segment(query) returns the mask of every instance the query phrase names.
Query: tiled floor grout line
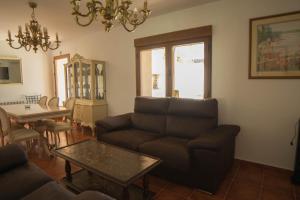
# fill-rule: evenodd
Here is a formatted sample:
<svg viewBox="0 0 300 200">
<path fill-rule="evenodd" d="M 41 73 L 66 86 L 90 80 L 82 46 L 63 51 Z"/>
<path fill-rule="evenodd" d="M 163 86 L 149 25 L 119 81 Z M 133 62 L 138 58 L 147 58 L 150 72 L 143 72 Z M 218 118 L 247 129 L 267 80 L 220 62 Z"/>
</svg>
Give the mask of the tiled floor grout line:
<svg viewBox="0 0 300 200">
<path fill-rule="evenodd" d="M 187 200 L 191 200 L 192 198 L 193 193 L 197 190 L 194 188 L 193 187 L 191 194 L 185 199 Z"/>
<path fill-rule="evenodd" d="M 264 185 L 265 177 L 265 170 L 263 166 L 262 167 L 262 178 L 261 182 L 260 189 L 258 197 L 258 200 L 262 200 L 263 196 Z"/>
<path fill-rule="evenodd" d="M 163 191 L 167 188 L 168 184 L 166 184 L 155 194 L 155 198 L 158 198 Z"/>
<path fill-rule="evenodd" d="M 223 199 L 226 200 L 229 193 L 236 178 L 237 178 L 240 168 L 240 163 L 239 163 L 236 171 L 232 178 L 232 179 L 228 187 L 227 191 L 226 191 Z"/>
</svg>

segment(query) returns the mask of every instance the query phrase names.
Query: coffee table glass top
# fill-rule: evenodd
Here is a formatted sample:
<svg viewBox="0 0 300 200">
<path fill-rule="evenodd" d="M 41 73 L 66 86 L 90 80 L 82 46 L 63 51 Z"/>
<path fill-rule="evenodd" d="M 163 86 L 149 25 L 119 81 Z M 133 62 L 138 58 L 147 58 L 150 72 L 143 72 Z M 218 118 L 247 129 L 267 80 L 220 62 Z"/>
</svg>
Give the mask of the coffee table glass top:
<svg viewBox="0 0 300 200">
<path fill-rule="evenodd" d="M 155 158 L 131 151 L 127 150 L 111 145 L 93 140 L 88 140 L 81 142 L 68 146 L 60 148 L 53 152 L 58 156 L 75 163 L 80 167 L 84 168 L 90 171 L 109 178 L 114 180 L 122 184 L 130 184 L 130 182 L 146 173 L 161 162 L 160 160 Z"/>
</svg>

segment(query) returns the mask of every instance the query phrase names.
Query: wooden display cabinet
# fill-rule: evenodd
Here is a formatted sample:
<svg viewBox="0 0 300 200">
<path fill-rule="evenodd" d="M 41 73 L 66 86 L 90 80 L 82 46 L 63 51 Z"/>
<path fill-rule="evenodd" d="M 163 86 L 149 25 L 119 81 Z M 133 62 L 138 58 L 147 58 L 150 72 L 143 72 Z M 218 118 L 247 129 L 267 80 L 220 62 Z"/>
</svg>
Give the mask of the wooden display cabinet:
<svg viewBox="0 0 300 200">
<path fill-rule="evenodd" d="M 73 58 L 71 58 L 70 62 L 65 65 L 65 70 L 66 78 L 65 82 L 66 88 L 66 97 L 76 97 L 76 102 L 74 112 L 74 121 L 81 124 L 83 126 L 87 126 L 91 128 L 94 136 L 95 134 L 95 122 L 106 117 L 107 117 L 107 108 L 105 80 L 105 62 L 102 61 L 86 59 L 78 54 L 75 54 Z"/>
</svg>

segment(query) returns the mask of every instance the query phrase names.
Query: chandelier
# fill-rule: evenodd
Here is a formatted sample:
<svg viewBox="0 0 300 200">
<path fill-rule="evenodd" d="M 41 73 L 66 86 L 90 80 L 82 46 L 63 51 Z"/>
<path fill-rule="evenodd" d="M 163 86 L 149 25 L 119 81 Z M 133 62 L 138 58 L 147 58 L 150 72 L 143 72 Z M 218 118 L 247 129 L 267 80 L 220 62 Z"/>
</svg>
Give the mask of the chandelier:
<svg viewBox="0 0 300 200">
<path fill-rule="evenodd" d="M 105 26 L 105 31 L 109 32 L 113 25 L 116 20 L 129 32 L 134 31 L 138 25 L 144 23 L 147 18 L 151 13 L 151 12 L 148 8 L 147 0 L 144 1 L 144 8 L 139 10 L 136 8 L 132 10 L 130 8 L 132 4 L 132 0 L 105 0 L 105 3 L 100 0 L 89 0 L 86 4 L 87 13 L 80 12 L 80 4 L 81 0 L 72 0 L 71 3 L 73 7 L 73 11 L 72 15 L 74 15 L 76 20 L 77 24 L 81 26 L 87 26 L 91 24 L 95 20 L 96 20 L 99 15 L 101 15 L 103 19 L 102 22 Z M 79 17 L 88 18 L 87 23 L 82 23 L 79 21 Z"/>
<path fill-rule="evenodd" d="M 20 26 L 19 25 L 18 34 L 14 36 L 19 44 L 17 47 L 12 45 L 15 40 L 12 39 L 10 29 L 8 32 L 8 37 L 7 41 L 10 46 L 11 47 L 15 49 L 19 49 L 23 47 L 26 51 L 30 51 L 32 47 L 34 51 L 36 53 L 39 46 L 45 53 L 48 49 L 53 50 L 54 50 L 58 48 L 61 42 L 62 41 L 59 41 L 57 33 L 56 34 L 56 39 L 53 43 L 57 44 L 53 48 L 52 42 L 49 41 L 50 38 L 48 34 L 47 28 L 44 27 L 41 31 L 41 26 L 36 19 L 34 10 L 37 6 L 37 4 L 33 2 L 29 2 L 29 5 L 33 10 L 30 23 L 25 25 L 25 32 L 22 31 L 22 27 Z"/>
</svg>

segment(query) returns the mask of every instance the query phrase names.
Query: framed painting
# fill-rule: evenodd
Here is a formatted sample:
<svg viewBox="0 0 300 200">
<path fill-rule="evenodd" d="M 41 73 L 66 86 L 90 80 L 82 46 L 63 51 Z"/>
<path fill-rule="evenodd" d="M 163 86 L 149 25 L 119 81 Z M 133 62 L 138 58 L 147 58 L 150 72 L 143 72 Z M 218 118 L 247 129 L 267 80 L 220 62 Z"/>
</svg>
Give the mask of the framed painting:
<svg viewBox="0 0 300 200">
<path fill-rule="evenodd" d="M 300 78 L 300 11 L 296 12 L 250 19 L 250 46 L 249 79 L 283 79 Z"/>
<path fill-rule="evenodd" d="M 22 74 L 21 59 L 16 57 L 0 57 L 0 84 L 22 84 Z"/>
</svg>

